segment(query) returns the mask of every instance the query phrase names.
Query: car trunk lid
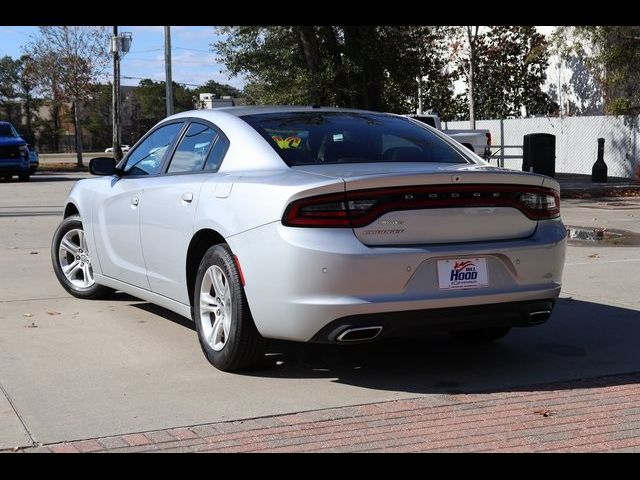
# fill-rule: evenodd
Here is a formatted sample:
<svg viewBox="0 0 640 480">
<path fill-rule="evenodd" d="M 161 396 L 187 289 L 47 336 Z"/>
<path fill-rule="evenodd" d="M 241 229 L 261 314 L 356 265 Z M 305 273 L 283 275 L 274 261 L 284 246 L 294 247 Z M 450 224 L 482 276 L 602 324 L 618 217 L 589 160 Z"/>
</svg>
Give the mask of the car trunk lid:
<svg viewBox="0 0 640 480">
<path fill-rule="evenodd" d="M 364 216 L 357 217 L 353 227 L 354 235 L 367 246 L 380 246 L 455 243 L 502 240 L 525 238 L 533 234 L 538 222 L 517 200 L 525 192 L 537 192 L 548 179 L 557 186 L 554 181 L 543 176 L 523 172 L 506 170 L 486 165 L 449 164 L 338 164 L 306 166 L 299 168 L 316 174 L 340 178 L 344 181 L 349 208 L 353 211 L 368 211 Z"/>
</svg>

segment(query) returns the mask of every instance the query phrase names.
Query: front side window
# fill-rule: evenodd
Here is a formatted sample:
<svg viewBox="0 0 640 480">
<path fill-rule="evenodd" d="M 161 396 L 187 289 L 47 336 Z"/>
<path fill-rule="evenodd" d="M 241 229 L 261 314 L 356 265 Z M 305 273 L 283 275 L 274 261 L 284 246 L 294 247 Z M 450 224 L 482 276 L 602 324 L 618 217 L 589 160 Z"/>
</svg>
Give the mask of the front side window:
<svg viewBox="0 0 640 480">
<path fill-rule="evenodd" d="M 160 173 L 165 155 L 179 133 L 182 129 L 183 123 L 179 122 L 166 125 L 159 128 L 152 133 L 139 145 L 129 154 L 124 170 L 125 174 L 130 175 L 154 175 Z"/>
<path fill-rule="evenodd" d="M 210 150 L 216 139 L 217 133 L 211 128 L 198 123 L 192 123 L 181 140 L 173 156 L 168 169 L 168 173 L 174 173 L 196 171 L 202 170 Z"/>
<path fill-rule="evenodd" d="M 416 124 L 407 118 L 390 115 L 365 112 L 321 112 L 296 112 L 247 115 L 240 117 L 262 135 L 289 166 L 316 164 L 395 162 L 470 163 L 467 159 L 452 146 L 431 131 Z"/>
</svg>

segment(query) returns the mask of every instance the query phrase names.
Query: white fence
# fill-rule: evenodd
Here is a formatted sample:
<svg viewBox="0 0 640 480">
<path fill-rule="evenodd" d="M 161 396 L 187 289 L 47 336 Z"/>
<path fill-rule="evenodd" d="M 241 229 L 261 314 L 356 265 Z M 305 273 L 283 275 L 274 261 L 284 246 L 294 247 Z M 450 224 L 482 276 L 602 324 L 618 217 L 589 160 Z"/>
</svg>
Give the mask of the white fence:
<svg viewBox="0 0 640 480">
<path fill-rule="evenodd" d="M 634 168 L 640 162 L 639 141 L 639 118 L 635 116 L 590 116 L 584 117 L 507 119 L 503 121 L 503 136 L 501 137 L 501 120 L 484 120 L 476 121 L 476 129 L 490 129 L 492 136 L 492 145 L 523 145 L 523 135 L 531 133 L 549 133 L 556 136 L 556 172 L 565 173 L 591 174 L 591 170 L 597 156 L 597 138 L 605 138 L 604 160 L 608 167 L 608 175 L 614 177 L 632 177 Z M 446 128 L 455 129 L 469 129 L 469 121 L 446 122 Z M 503 165 L 508 168 L 521 169 L 522 160 L 506 158 Z M 522 150 L 518 148 L 507 148 L 504 155 L 522 155 Z M 492 158 L 491 163 L 495 164 L 496 160 Z"/>
</svg>

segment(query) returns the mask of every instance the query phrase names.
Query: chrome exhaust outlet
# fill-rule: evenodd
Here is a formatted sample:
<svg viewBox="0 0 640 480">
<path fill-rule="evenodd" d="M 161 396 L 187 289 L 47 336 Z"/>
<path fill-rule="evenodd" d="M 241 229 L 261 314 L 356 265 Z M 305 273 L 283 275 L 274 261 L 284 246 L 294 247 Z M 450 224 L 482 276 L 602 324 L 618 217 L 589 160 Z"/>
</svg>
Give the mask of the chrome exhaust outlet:
<svg viewBox="0 0 640 480">
<path fill-rule="evenodd" d="M 539 324 L 544 322 L 550 318 L 551 312 L 550 310 L 539 310 L 541 311 L 537 311 L 529 313 L 529 316 L 528 323 L 532 325 Z"/>
<path fill-rule="evenodd" d="M 336 341 L 341 342 L 353 342 L 366 341 L 371 340 L 375 338 L 379 335 L 383 328 L 382 326 L 367 326 L 369 327 L 349 328 L 345 330 L 340 334 L 336 337 Z"/>
</svg>

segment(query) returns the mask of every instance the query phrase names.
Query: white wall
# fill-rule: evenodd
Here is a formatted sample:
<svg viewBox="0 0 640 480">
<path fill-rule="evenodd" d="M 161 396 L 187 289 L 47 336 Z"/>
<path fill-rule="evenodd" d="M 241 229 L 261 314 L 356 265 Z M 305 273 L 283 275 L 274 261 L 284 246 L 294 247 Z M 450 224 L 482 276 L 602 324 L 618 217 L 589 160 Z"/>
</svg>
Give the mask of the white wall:
<svg viewBox="0 0 640 480">
<path fill-rule="evenodd" d="M 556 136 L 556 172 L 567 173 L 591 174 L 591 169 L 597 157 L 597 138 L 605 138 L 604 160 L 608 167 L 608 175 L 616 177 L 632 177 L 634 166 L 640 162 L 638 140 L 638 117 L 626 116 L 590 116 L 584 117 L 508 119 L 504 121 L 504 145 L 522 145 L 524 135 L 531 133 L 549 133 Z M 476 128 L 491 130 L 493 145 L 500 145 L 500 120 L 476 120 Z M 469 129 L 469 121 L 447 122 L 447 129 Z M 505 159 L 505 168 L 521 169 L 522 159 Z M 505 149 L 505 155 L 522 155 L 522 149 Z M 491 163 L 497 164 L 492 158 Z"/>
</svg>

